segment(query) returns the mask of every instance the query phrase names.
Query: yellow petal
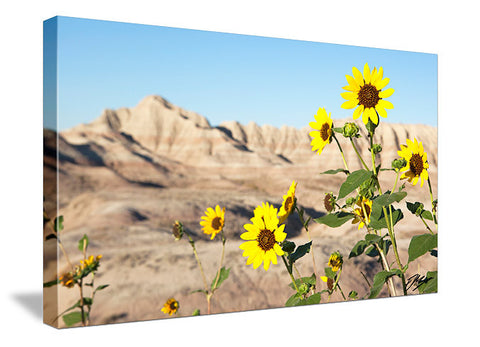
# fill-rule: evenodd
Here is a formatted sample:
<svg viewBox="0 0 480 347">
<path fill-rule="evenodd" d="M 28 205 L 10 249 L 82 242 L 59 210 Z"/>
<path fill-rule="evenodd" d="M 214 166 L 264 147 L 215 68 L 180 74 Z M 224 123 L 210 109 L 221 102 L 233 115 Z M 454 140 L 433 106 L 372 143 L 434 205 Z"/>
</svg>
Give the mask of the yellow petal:
<svg viewBox="0 0 480 347">
<path fill-rule="evenodd" d="M 379 90 L 383 89 L 387 84 L 388 86 L 388 84 L 390 80 L 389 78 L 385 78 L 381 80 L 376 81 L 375 88 L 376 86 L 377 90 Z"/>
<path fill-rule="evenodd" d="M 354 91 L 358 91 L 360 88 L 358 84 L 355 79 L 351 76 L 350 75 L 346 75 L 346 78 L 349 85 L 345 87 L 344 88 L 344 89 L 348 87 L 350 88 L 347 90 Z"/>
<path fill-rule="evenodd" d="M 370 113 L 370 118 L 375 125 L 378 125 L 378 116 L 375 110 L 376 109 L 371 108 L 372 111 Z"/>
<path fill-rule="evenodd" d="M 359 105 L 361 106 L 358 106 L 355 110 L 353 114 L 353 118 L 354 120 L 358 119 L 364 110 L 364 106 L 363 105 Z"/>
<path fill-rule="evenodd" d="M 279 245 L 275 243 L 273 247 L 273 249 L 278 256 L 280 256 L 284 255 L 284 251 L 282 249 Z"/>
<path fill-rule="evenodd" d="M 355 67 L 352 68 L 353 76 L 359 87 L 362 87 L 364 84 L 364 80 L 362 75 L 360 71 Z"/>
<path fill-rule="evenodd" d="M 364 66 L 363 74 L 365 82 L 365 84 L 369 84 L 370 82 L 371 77 L 370 70 L 367 62 Z"/>
<path fill-rule="evenodd" d="M 387 114 L 386 110 L 382 107 L 378 105 L 375 108 L 380 116 L 384 118 L 387 118 Z"/>
<path fill-rule="evenodd" d="M 342 104 L 341 107 L 345 109 L 351 109 L 357 106 L 358 105 L 358 101 L 356 100 L 349 100 L 351 101 L 347 101 Z"/>
<path fill-rule="evenodd" d="M 383 99 L 384 98 L 390 97 L 394 92 L 394 89 L 393 88 L 389 88 L 385 90 L 379 92 L 379 97 Z"/>
<path fill-rule="evenodd" d="M 343 92 L 342 94 L 341 92 L 341 96 L 346 100 L 357 100 L 357 93 L 349 92 Z"/>
<path fill-rule="evenodd" d="M 382 99 L 380 100 L 379 100 L 377 105 L 383 108 L 388 109 L 392 109 L 394 108 L 393 104 L 389 101 Z"/>
</svg>

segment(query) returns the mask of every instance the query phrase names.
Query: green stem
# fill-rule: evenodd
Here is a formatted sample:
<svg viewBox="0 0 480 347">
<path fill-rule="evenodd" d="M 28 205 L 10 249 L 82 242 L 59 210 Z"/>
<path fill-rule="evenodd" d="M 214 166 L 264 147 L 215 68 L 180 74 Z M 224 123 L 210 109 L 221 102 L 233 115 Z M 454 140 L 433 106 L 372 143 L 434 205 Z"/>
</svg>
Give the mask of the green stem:
<svg viewBox="0 0 480 347">
<path fill-rule="evenodd" d="M 438 225 L 437 221 L 436 212 L 436 207 L 434 205 L 433 198 L 433 194 L 431 184 L 430 177 L 428 177 L 428 181 L 429 191 L 432 205 L 432 209 L 433 217 L 436 227 Z"/>
<path fill-rule="evenodd" d="M 187 236 L 191 245 L 198 265 L 201 273 L 204 284 L 205 289 L 205 293 L 207 300 L 207 314 L 210 314 L 210 298 L 211 296 L 209 292 L 207 283 L 204 271 L 200 260 L 193 240 L 189 234 L 185 233 Z"/>
<path fill-rule="evenodd" d="M 304 225 L 309 241 L 312 241 L 308 228 L 308 226 L 304 219 L 303 218 L 303 214 L 300 213 L 300 211 L 296 205 L 295 204 L 295 208 L 302 224 L 303 225 Z M 318 280 L 316 264 L 313 249 L 313 242 L 311 248 L 311 253 L 310 251 L 312 258 L 313 268 L 316 279 L 316 285 L 318 289 Z"/>
<path fill-rule="evenodd" d="M 221 258 L 218 271 L 217 272 L 216 280 L 214 286 L 214 288 L 216 288 L 220 277 L 220 274 L 223 263 L 224 257 L 225 247 L 226 237 L 225 239 L 223 228 L 221 232 L 222 242 L 222 249 Z"/>
<path fill-rule="evenodd" d="M 350 138 L 350 141 L 355 151 L 355 152 L 363 165 L 366 170 L 370 170 L 364 161 L 355 144 L 352 138 Z"/>
<path fill-rule="evenodd" d="M 348 172 L 349 170 L 349 169 L 345 159 L 344 153 L 340 144 L 338 140 L 334 134 L 332 135 L 336 142 L 341 154 L 345 168 Z"/>
<path fill-rule="evenodd" d="M 288 273 L 289 273 L 291 279 L 297 293 L 299 292 L 299 290 L 296 284 L 296 282 L 291 269 L 288 265 L 286 259 L 285 260 L 285 255 L 282 255 L 282 257 L 283 261 Z"/>
</svg>

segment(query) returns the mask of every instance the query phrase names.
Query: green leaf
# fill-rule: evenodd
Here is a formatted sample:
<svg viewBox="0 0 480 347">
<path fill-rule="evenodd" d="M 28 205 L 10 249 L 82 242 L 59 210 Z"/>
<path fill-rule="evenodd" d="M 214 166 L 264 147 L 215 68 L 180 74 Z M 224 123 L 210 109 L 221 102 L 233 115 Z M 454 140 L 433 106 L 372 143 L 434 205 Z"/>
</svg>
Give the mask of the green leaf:
<svg viewBox="0 0 480 347">
<path fill-rule="evenodd" d="M 73 326 L 74 324 L 82 322 L 82 314 L 80 311 L 77 311 L 70 313 L 63 316 L 63 320 L 68 327 Z M 85 318 L 86 314 L 84 311 L 84 316 Z"/>
<path fill-rule="evenodd" d="M 78 249 L 81 251 L 83 251 L 85 246 L 85 250 L 87 249 L 89 242 L 88 236 L 85 233 L 84 236 L 79 240 L 78 245 Z"/>
<path fill-rule="evenodd" d="M 437 234 L 423 234 L 412 237 L 408 250 L 409 257 L 408 261 L 409 263 L 421 256 L 437 247 Z"/>
<path fill-rule="evenodd" d="M 399 202 L 408 195 L 407 194 L 406 192 L 399 192 L 393 193 L 387 192 L 384 194 L 379 196 L 374 199 L 373 200 L 371 205 L 376 204 L 381 207 L 390 205 L 391 204 L 395 202 Z"/>
<path fill-rule="evenodd" d="M 108 287 L 110 285 L 108 284 L 104 285 L 101 285 L 96 288 L 94 292 L 95 293 L 98 291 L 102 290 Z"/>
<path fill-rule="evenodd" d="M 433 293 L 437 292 L 437 271 L 431 271 L 433 272 L 428 271 L 426 275 L 426 278 L 421 280 L 419 285 L 418 286 L 419 293 L 424 294 L 429 293 Z"/>
<path fill-rule="evenodd" d="M 44 283 L 43 286 L 45 288 L 53 286 L 58 284 L 61 282 L 57 279 L 54 280 L 49 282 Z"/>
<path fill-rule="evenodd" d="M 333 228 L 338 227 L 342 225 L 348 221 L 354 218 L 356 216 L 352 213 L 348 213 L 340 211 L 340 212 L 333 213 L 314 219 L 317 223 L 326 225 Z"/>
<path fill-rule="evenodd" d="M 314 294 L 313 294 L 306 299 L 305 302 L 306 305 L 319 304 L 321 300 L 321 295 L 320 293 L 316 293 Z"/>
<path fill-rule="evenodd" d="M 297 306 L 297 305 L 301 300 L 302 302 L 302 295 L 298 294 L 300 293 L 295 293 L 286 301 L 285 306 L 288 307 Z"/>
<path fill-rule="evenodd" d="M 377 297 L 383 287 L 383 286 L 388 279 L 389 278 L 395 275 L 400 276 L 402 275 L 402 272 L 398 269 L 394 269 L 390 271 L 383 270 L 385 271 L 381 271 L 375 275 L 373 285 L 370 291 L 370 293 L 369 298 L 373 298 Z"/>
<path fill-rule="evenodd" d="M 305 283 L 306 284 L 310 287 L 309 288 L 316 285 L 316 278 L 315 274 L 311 274 L 313 275 L 309 277 L 302 277 L 295 280 L 295 283 L 298 288 L 300 285 Z M 293 289 L 295 289 L 295 287 L 292 282 L 288 285 Z"/>
<path fill-rule="evenodd" d="M 195 309 L 192 314 L 192 316 L 200 316 L 200 310 L 199 309 Z"/>
<path fill-rule="evenodd" d="M 333 280 L 335 280 L 336 274 L 336 272 L 332 272 L 334 271 L 329 267 L 326 267 L 325 270 L 325 275 L 329 278 Z"/>
<path fill-rule="evenodd" d="M 369 247 L 365 252 L 366 255 L 371 257 L 375 257 L 379 255 L 379 253 L 377 249 L 373 245 Z"/>
<path fill-rule="evenodd" d="M 338 198 L 340 199 L 345 197 L 361 185 L 362 183 L 371 178 L 373 172 L 361 169 L 353 172 L 349 175 L 343 184 L 341 185 Z"/>
<path fill-rule="evenodd" d="M 368 246 L 368 242 L 364 240 L 361 240 L 356 243 L 356 244 L 352 249 L 349 255 L 349 258 L 356 257 L 362 254 L 367 246 Z"/>
<path fill-rule="evenodd" d="M 374 229 L 379 230 L 384 228 L 388 228 L 387 223 L 383 209 L 377 205 L 376 206 L 372 204 L 371 220 L 369 226 Z M 395 225 L 403 218 L 403 214 L 400 209 L 396 209 L 392 207 L 392 215 L 393 225 Z M 389 210 L 387 207 L 386 209 L 388 221 L 388 225 L 390 225 L 390 215 Z"/>
<path fill-rule="evenodd" d="M 294 253 L 290 254 L 288 257 L 289 260 L 292 265 L 296 260 L 297 260 L 304 256 L 305 254 L 309 253 L 312 242 L 312 241 L 300 246 L 298 246 Z"/>
<path fill-rule="evenodd" d="M 425 219 L 433 221 L 433 217 L 430 211 L 424 210 L 421 214 L 421 216 Z"/>
<path fill-rule="evenodd" d="M 349 174 L 349 171 L 348 170 L 339 168 L 339 169 L 334 170 L 332 169 L 333 170 L 328 170 L 324 172 L 320 173 L 323 174 L 336 174 L 342 172 L 346 174 Z"/>
<path fill-rule="evenodd" d="M 54 229 L 57 233 L 62 230 L 64 229 L 63 222 L 64 222 L 64 218 L 63 215 L 59 215 L 61 216 L 56 217 L 54 221 Z"/>
<path fill-rule="evenodd" d="M 231 268 L 227 269 L 224 267 L 222 267 L 215 278 L 213 280 L 211 284 L 211 288 L 212 292 L 220 287 L 221 284 L 228 278 L 230 269 Z M 217 282 L 217 278 L 218 276 L 218 280 Z"/>
</svg>

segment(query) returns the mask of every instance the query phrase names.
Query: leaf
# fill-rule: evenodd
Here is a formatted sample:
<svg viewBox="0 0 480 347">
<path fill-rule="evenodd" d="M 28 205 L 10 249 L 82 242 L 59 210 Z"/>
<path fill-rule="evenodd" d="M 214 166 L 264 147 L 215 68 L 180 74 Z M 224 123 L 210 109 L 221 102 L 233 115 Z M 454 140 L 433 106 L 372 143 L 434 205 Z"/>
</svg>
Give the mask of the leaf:
<svg viewBox="0 0 480 347">
<path fill-rule="evenodd" d="M 377 249 L 373 245 L 369 247 L 365 252 L 366 255 L 371 257 L 375 257 L 379 255 L 379 253 Z"/>
<path fill-rule="evenodd" d="M 409 263 L 421 256 L 437 247 L 437 234 L 423 234 L 412 237 L 408 250 L 409 257 L 408 261 Z"/>
<path fill-rule="evenodd" d="M 88 236 L 85 233 L 84 236 L 79 240 L 78 245 L 78 249 L 81 251 L 83 251 L 85 246 L 85 250 L 87 249 L 89 242 Z"/>
<path fill-rule="evenodd" d="M 342 225 L 351 219 L 352 219 L 356 216 L 352 213 L 348 213 L 340 211 L 340 212 L 333 213 L 314 219 L 317 223 L 326 225 L 333 228 L 338 227 Z"/>
<path fill-rule="evenodd" d="M 375 198 L 372 202 L 372 204 L 376 204 L 380 206 L 381 207 L 390 205 L 394 202 L 399 202 L 408 195 L 407 194 L 406 192 L 400 192 L 392 193 L 388 192 Z"/>
<path fill-rule="evenodd" d="M 356 257 L 362 254 L 367 246 L 368 246 L 368 242 L 364 240 L 361 240 L 356 243 L 356 244 L 352 249 L 349 255 L 349 259 L 353 257 Z"/>
<path fill-rule="evenodd" d="M 311 274 L 313 275 L 309 277 L 302 277 L 295 280 L 295 283 L 297 287 L 304 283 L 308 285 L 310 286 L 308 287 L 315 286 L 316 284 L 316 278 L 315 274 Z M 293 289 L 295 289 L 295 287 L 292 282 L 288 285 Z"/>
<path fill-rule="evenodd" d="M 437 275 L 437 271 L 431 271 L 433 272 L 428 271 L 426 275 L 426 278 L 420 281 L 420 283 L 417 288 L 421 294 L 432 293 L 438 292 L 437 291 Z"/>
<path fill-rule="evenodd" d="M 200 316 L 200 311 L 198 308 L 193 311 L 192 316 Z"/>
<path fill-rule="evenodd" d="M 320 293 L 316 293 L 314 294 L 313 294 L 306 299 L 305 302 L 306 305 L 319 304 L 321 300 L 321 295 Z"/>
<path fill-rule="evenodd" d="M 343 184 L 341 185 L 338 198 L 340 199 L 345 197 L 361 185 L 362 183 L 371 178 L 373 172 L 361 169 L 353 172 L 349 175 Z"/>
<path fill-rule="evenodd" d="M 293 264 L 294 262 L 302 257 L 306 254 L 309 253 L 312 242 L 312 241 L 300 246 L 298 246 L 294 253 L 293 253 L 288 256 L 289 261 Z"/>
<path fill-rule="evenodd" d="M 65 315 L 62 317 L 66 325 L 70 327 L 77 323 L 82 322 L 82 314 L 80 311 L 76 311 Z M 85 317 L 85 312 L 84 315 Z"/>
<path fill-rule="evenodd" d="M 231 268 L 227 269 L 224 267 L 222 267 L 215 278 L 214 279 L 211 284 L 211 288 L 212 292 L 220 287 L 221 284 L 228 278 L 230 269 Z M 217 280 L 218 277 L 218 282 Z"/>
<path fill-rule="evenodd" d="M 324 172 L 320 173 L 323 174 L 336 174 L 342 172 L 348 175 L 349 173 L 349 171 L 348 170 L 339 168 L 339 169 L 332 170 L 328 170 Z"/>
<path fill-rule="evenodd" d="M 55 279 L 55 280 L 47 282 L 43 284 L 43 288 L 45 288 L 53 286 L 58 284 L 61 282 L 57 279 Z"/>
<path fill-rule="evenodd" d="M 325 275 L 329 278 L 333 280 L 335 280 L 336 274 L 330 267 L 326 267 L 325 270 Z"/>
<path fill-rule="evenodd" d="M 388 221 L 388 226 L 385 219 L 385 215 L 383 209 L 377 205 L 376 209 L 372 203 L 372 207 L 371 220 L 369 226 L 375 230 L 379 230 L 383 228 L 387 228 L 390 223 L 390 216 L 389 209 L 386 209 Z M 393 225 L 395 225 L 403 218 L 403 214 L 400 209 L 396 209 L 392 207 L 392 217 Z"/>
<path fill-rule="evenodd" d="M 402 272 L 398 269 L 394 269 L 390 271 L 383 270 L 385 271 L 381 271 L 375 275 L 373 285 L 370 291 L 370 294 L 368 298 L 373 298 L 377 297 L 383 287 L 383 286 L 388 279 L 389 278 L 395 275 L 400 276 L 401 276 Z"/>
<path fill-rule="evenodd" d="M 63 215 L 59 215 L 61 216 L 56 217 L 54 221 L 54 229 L 57 233 L 62 230 L 64 229 L 63 223 L 64 221 Z"/>
<path fill-rule="evenodd" d="M 289 298 L 285 304 L 286 307 L 298 306 L 296 305 L 302 300 L 302 296 L 298 293 L 295 293 Z"/>
<path fill-rule="evenodd" d="M 110 285 L 108 284 L 104 285 L 101 285 L 96 288 L 94 292 L 95 293 L 98 291 L 102 290 L 108 287 Z"/>
</svg>

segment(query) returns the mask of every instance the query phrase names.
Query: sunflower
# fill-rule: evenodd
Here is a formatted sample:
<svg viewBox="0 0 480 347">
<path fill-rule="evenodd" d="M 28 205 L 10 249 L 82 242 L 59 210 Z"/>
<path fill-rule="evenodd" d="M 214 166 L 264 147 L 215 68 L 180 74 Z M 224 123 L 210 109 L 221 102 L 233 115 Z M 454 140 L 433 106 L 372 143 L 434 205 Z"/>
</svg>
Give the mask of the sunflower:
<svg viewBox="0 0 480 347">
<path fill-rule="evenodd" d="M 317 151 L 320 155 L 326 145 L 331 142 L 332 138 L 332 124 L 331 113 L 327 114 L 325 108 L 319 108 L 316 115 L 314 116 L 316 121 L 314 122 L 310 122 L 309 124 L 311 128 L 316 129 L 308 133 L 312 139 L 311 143 L 312 151 Z"/>
<path fill-rule="evenodd" d="M 394 93 L 394 89 L 391 88 L 383 90 L 389 82 L 389 78 L 383 78 L 383 69 L 381 66 L 378 71 L 375 67 L 372 72 L 366 62 L 363 70 L 363 74 L 355 67 L 352 68 L 353 76 L 346 75 L 348 85 L 342 88 L 347 91 L 340 94 L 346 101 L 340 106 L 345 109 L 351 109 L 356 108 L 353 114 L 353 119 L 357 119 L 362 115 L 363 124 L 367 124 L 369 119 L 376 125 L 379 123 L 378 115 L 386 119 L 387 115 L 386 109 L 393 109 L 393 104 L 385 99 Z"/>
<path fill-rule="evenodd" d="M 372 207 L 372 201 L 366 198 L 362 197 L 363 198 L 359 198 L 356 204 L 359 207 L 354 210 L 355 217 L 352 222 L 352 224 L 360 223 L 359 224 L 358 229 L 360 229 L 365 225 L 365 221 L 368 223 L 366 224 L 370 223 L 370 219 Z"/>
<path fill-rule="evenodd" d="M 74 273 L 70 272 L 68 272 L 59 277 L 59 279 L 58 279 L 62 285 L 68 288 L 70 288 L 74 286 L 76 282 L 74 280 Z"/>
<path fill-rule="evenodd" d="M 214 209 L 210 207 L 205 211 L 205 216 L 201 216 L 202 221 L 200 221 L 200 225 L 203 226 L 203 233 L 211 235 L 212 241 L 216 235 L 222 231 L 224 226 L 225 220 L 224 218 L 225 214 L 225 206 L 222 210 L 218 204 Z"/>
<path fill-rule="evenodd" d="M 280 224 L 284 222 L 288 217 L 292 211 L 294 206 L 295 200 L 295 194 L 297 183 L 293 181 L 286 195 L 283 196 L 283 202 L 278 213 L 279 222 Z"/>
<path fill-rule="evenodd" d="M 170 315 L 174 314 L 178 311 L 179 307 L 179 302 L 174 299 L 175 298 L 169 298 L 161 310 L 163 312 Z"/>
<path fill-rule="evenodd" d="M 427 154 L 424 150 L 422 143 L 418 142 L 415 137 L 413 143 L 410 139 L 406 139 L 407 145 L 401 145 L 401 150 L 397 152 L 399 156 L 406 160 L 407 164 L 401 171 L 405 171 L 400 178 L 402 179 L 406 179 L 414 185 L 416 185 L 420 177 L 421 181 L 421 186 L 423 186 L 424 181 L 428 179 L 428 174 L 427 170 L 429 167 L 427 160 Z"/>
<path fill-rule="evenodd" d="M 97 255 L 99 256 L 95 257 L 92 255 L 90 255 L 90 257 L 84 260 L 80 260 L 80 269 L 83 270 L 88 267 L 89 268 L 94 271 L 98 268 L 100 260 L 102 257 L 102 255 Z"/>
<path fill-rule="evenodd" d="M 333 272 L 337 272 L 341 267 L 343 264 L 343 258 L 339 252 L 338 251 L 331 254 L 329 259 L 328 262 L 328 266 L 331 267 L 331 268 Z"/>
<path fill-rule="evenodd" d="M 270 263 L 277 264 L 277 255 L 282 256 L 284 252 L 278 243 L 284 241 L 287 235 L 284 231 L 285 225 L 283 224 L 279 226 L 279 220 L 277 216 L 277 209 L 267 202 L 257 207 L 254 211 L 254 217 L 251 218 L 251 224 L 245 224 L 244 227 L 247 231 L 240 235 L 241 238 L 247 241 L 239 246 L 244 251 L 242 256 L 248 257 L 246 265 L 253 264 L 254 269 L 258 268 L 263 261 L 265 272 L 269 269 Z"/>
</svg>

